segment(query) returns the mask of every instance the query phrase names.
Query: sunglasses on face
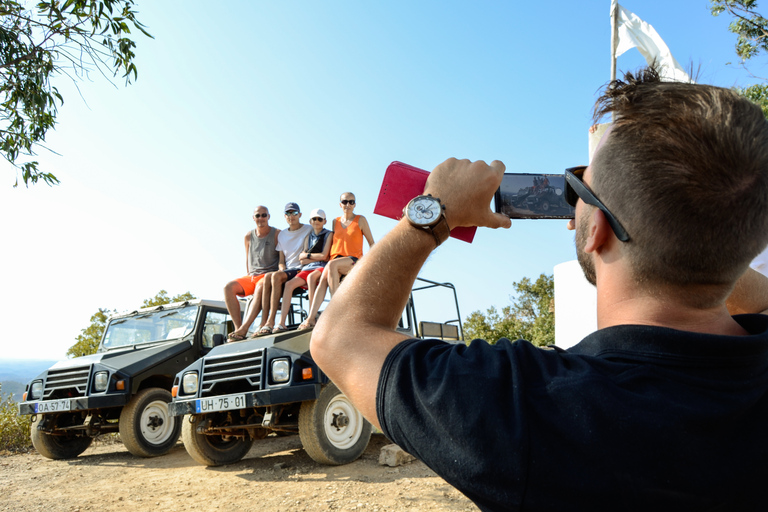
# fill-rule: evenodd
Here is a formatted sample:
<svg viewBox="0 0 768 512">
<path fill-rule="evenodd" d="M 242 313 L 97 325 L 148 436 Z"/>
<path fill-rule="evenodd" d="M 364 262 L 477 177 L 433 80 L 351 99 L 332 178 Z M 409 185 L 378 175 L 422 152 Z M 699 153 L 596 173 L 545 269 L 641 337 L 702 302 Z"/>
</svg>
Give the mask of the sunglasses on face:
<svg viewBox="0 0 768 512">
<path fill-rule="evenodd" d="M 314 222 L 321 222 L 325 220 L 325 219 L 318 217 L 314 217 L 310 219 L 310 220 Z"/>
<path fill-rule="evenodd" d="M 264 213 L 260 214 L 255 214 L 252 216 L 256 219 L 261 218 L 266 218 L 270 215 L 267 213 Z"/>
<path fill-rule="evenodd" d="M 594 206 L 602 211 L 616 236 L 620 241 L 625 242 L 629 241 L 629 235 L 612 213 L 608 209 L 594 194 L 583 181 L 582 178 L 587 166 L 580 166 L 576 167 L 565 169 L 565 196 L 567 203 L 574 208 L 579 198 L 587 204 Z"/>
<path fill-rule="evenodd" d="M 351 205 L 355 205 L 356 203 L 357 202 L 353 199 L 351 200 L 342 200 L 340 201 L 342 205 L 347 205 L 347 204 Z"/>
<path fill-rule="evenodd" d="M 300 212 L 296 211 L 286 211 L 285 214 L 287 216 L 296 216 L 300 214 Z"/>
</svg>

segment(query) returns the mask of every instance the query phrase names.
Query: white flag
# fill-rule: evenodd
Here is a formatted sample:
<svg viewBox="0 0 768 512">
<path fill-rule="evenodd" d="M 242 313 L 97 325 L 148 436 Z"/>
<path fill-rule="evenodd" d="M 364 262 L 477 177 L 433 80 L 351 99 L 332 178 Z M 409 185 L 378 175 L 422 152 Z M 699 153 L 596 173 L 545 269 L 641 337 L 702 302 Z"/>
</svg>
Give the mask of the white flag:
<svg viewBox="0 0 768 512">
<path fill-rule="evenodd" d="M 616 0 L 611 1 L 611 16 L 613 16 L 614 8 L 618 8 L 617 18 L 616 22 L 618 26 L 618 42 L 614 52 L 614 59 L 635 46 L 647 61 L 649 65 L 655 62 L 661 76 L 667 80 L 683 82 L 692 82 L 688 75 L 674 58 L 667 46 L 652 26 L 618 4 Z"/>
</svg>

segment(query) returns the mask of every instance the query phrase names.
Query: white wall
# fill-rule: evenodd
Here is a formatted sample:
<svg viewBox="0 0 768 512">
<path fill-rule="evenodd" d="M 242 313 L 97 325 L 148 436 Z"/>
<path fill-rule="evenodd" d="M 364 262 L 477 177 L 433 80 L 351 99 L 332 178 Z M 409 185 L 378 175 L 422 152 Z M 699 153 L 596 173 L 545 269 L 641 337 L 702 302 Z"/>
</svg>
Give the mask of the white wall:
<svg viewBox="0 0 768 512">
<path fill-rule="evenodd" d="M 574 260 L 559 264 L 554 267 L 555 291 L 555 345 L 562 348 L 568 348 L 576 344 L 587 335 L 597 330 L 596 311 L 596 289 L 585 279 L 578 261 Z"/>
</svg>

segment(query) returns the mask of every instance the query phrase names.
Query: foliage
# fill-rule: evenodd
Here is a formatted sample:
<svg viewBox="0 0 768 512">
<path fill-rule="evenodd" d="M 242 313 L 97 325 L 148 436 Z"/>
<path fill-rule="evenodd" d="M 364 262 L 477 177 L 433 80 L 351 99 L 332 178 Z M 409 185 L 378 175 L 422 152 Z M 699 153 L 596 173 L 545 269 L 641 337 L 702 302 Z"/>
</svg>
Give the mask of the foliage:
<svg viewBox="0 0 768 512">
<path fill-rule="evenodd" d="M 114 311 L 100 308 L 90 319 L 90 325 L 86 328 L 81 330 L 81 334 L 76 337 L 76 343 L 68 349 L 66 355 L 69 357 L 79 357 L 96 353 L 104 332 L 109 317 Z"/>
<path fill-rule="evenodd" d="M 181 302 L 197 298 L 189 291 L 169 298 L 166 290 L 160 290 L 155 297 L 145 299 L 142 305 L 142 308 L 168 304 L 170 303 Z"/>
<path fill-rule="evenodd" d="M 735 50 L 740 59 L 742 65 L 746 67 L 746 62 L 764 52 L 768 52 L 768 21 L 757 12 L 757 0 L 711 0 L 710 8 L 713 15 L 717 16 L 727 11 L 734 19 L 729 26 L 729 30 L 737 36 Z M 738 93 L 759 105 L 763 111 L 764 115 L 768 118 L 768 87 L 764 84 L 756 84 L 745 88 L 735 88 Z"/>
<path fill-rule="evenodd" d="M 25 451 L 31 448 L 30 432 L 31 416 L 18 416 L 18 404 L 13 401 L 10 394 L 4 397 L 0 387 L 0 451 L 7 450 L 12 452 Z"/>
<path fill-rule="evenodd" d="M 26 186 L 39 180 L 51 185 L 60 182 L 54 175 L 40 170 L 37 161 L 21 162 L 23 158 L 35 156 L 35 147 L 43 147 L 47 131 L 55 126 L 58 106 L 63 105 L 63 98 L 56 87 L 51 84 L 52 79 L 62 75 L 74 80 L 84 77 L 94 70 L 105 77 L 111 70 L 114 77 L 120 72 L 128 84 L 137 77 L 137 69 L 134 62 L 136 43 L 130 38 L 131 26 L 151 38 L 137 18 L 133 0 L 61 0 L 39 1 L 33 8 L 17 0 L 0 0 L 0 151 L 5 159 L 20 171 Z"/>
<path fill-rule="evenodd" d="M 104 333 L 109 316 L 116 311 L 100 308 L 90 319 L 91 324 L 86 328 L 81 330 L 81 334 L 77 336 L 75 344 L 69 348 L 66 355 L 69 357 L 78 357 L 96 353 Z M 143 301 L 142 308 L 155 306 L 195 299 L 196 298 L 192 293 L 186 292 L 169 298 L 167 290 L 161 290 L 156 295 Z"/>
<path fill-rule="evenodd" d="M 768 21 L 756 12 L 757 4 L 756 0 L 711 0 L 711 12 L 715 17 L 726 11 L 735 18 L 729 25 L 729 30 L 737 35 L 736 52 L 742 63 L 756 56 L 761 52 L 768 50 Z"/>
<path fill-rule="evenodd" d="M 512 305 L 503 307 L 500 313 L 494 306 L 490 308 L 484 313 L 477 311 L 471 313 L 464 322 L 465 337 L 469 339 L 480 338 L 492 343 L 503 337 L 513 340 L 518 339 L 526 339 L 538 346 L 554 345 L 554 278 L 542 273 L 534 283 L 527 277 L 513 284 L 517 294 L 510 297 Z"/>
<path fill-rule="evenodd" d="M 768 85 L 764 84 L 756 84 L 745 88 L 736 88 L 736 91 L 741 95 L 760 106 L 764 115 L 768 120 Z"/>
</svg>

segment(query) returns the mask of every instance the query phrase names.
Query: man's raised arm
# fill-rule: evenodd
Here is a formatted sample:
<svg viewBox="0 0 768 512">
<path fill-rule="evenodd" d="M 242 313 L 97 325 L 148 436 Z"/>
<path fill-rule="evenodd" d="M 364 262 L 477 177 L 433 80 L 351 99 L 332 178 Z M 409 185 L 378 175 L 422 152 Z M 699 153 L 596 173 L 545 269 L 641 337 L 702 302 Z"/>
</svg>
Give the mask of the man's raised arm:
<svg viewBox="0 0 768 512">
<path fill-rule="evenodd" d="M 406 337 L 395 330 L 410 293 L 411 288 L 424 262 L 435 247 L 435 239 L 431 233 L 413 227 L 404 218 L 358 263 L 321 316 L 312 334 L 311 351 L 313 358 L 327 375 L 353 402 L 369 421 L 378 426 L 375 404 L 380 371 L 389 352 Z M 445 216 L 450 228 L 461 226 L 510 227 L 510 221 L 506 216 L 490 212 L 490 202 L 501 181 L 505 166 L 497 160 L 488 165 L 481 161 L 449 159 L 438 166 L 429 176 L 424 192 L 440 199 L 445 208 Z"/>
</svg>

